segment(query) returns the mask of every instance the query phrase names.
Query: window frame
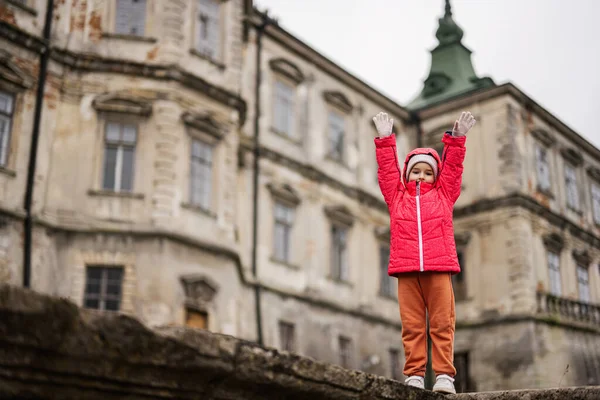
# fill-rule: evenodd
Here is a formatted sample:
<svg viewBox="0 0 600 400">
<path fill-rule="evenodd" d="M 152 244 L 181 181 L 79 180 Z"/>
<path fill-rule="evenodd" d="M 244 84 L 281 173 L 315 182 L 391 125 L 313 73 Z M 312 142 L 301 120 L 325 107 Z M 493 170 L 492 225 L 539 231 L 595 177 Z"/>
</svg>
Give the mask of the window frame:
<svg viewBox="0 0 600 400">
<path fill-rule="evenodd" d="M 123 287 L 125 279 L 125 272 L 126 274 L 125 266 L 121 265 L 111 265 L 89 264 L 85 266 L 85 280 L 83 296 L 83 302 L 82 304 L 83 308 L 107 312 L 119 312 L 122 310 L 123 298 Z M 90 272 L 93 268 L 101 271 L 100 286 L 97 297 L 98 304 L 98 308 L 89 307 L 86 303 L 91 297 L 88 291 L 88 286 L 90 283 Z M 109 270 L 117 270 L 120 272 L 119 291 L 116 298 L 106 299 L 110 296 L 107 293 L 108 279 L 107 275 Z M 106 301 L 115 301 L 119 304 L 116 310 L 112 310 L 106 309 Z"/>
<path fill-rule="evenodd" d="M 578 183 L 579 178 L 578 175 L 578 167 L 569 162 L 565 160 L 564 169 L 563 167 L 564 173 L 565 188 L 566 204 L 567 208 L 577 212 L 581 212 L 581 197 L 579 192 Z M 570 192 L 569 187 L 570 181 L 573 188 L 573 191 Z M 568 171 L 572 171 L 572 176 L 570 177 Z M 574 194 L 576 196 L 574 200 L 573 197 L 570 193 Z M 575 200 L 576 204 L 572 204 Z M 572 178 L 572 181 L 569 179 Z"/>
<path fill-rule="evenodd" d="M 272 131 L 279 135 L 297 142 L 299 138 L 297 125 L 298 103 L 298 99 L 297 84 L 290 79 L 287 79 L 280 74 L 276 74 L 274 78 L 272 87 L 273 92 L 272 99 L 272 121 L 271 125 Z M 278 108 L 280 96 L 278 96 L 278 87 L 284 87 L 289 90 L 290 98 L 291 99 L 288 111 L 287 120 L 288 118 L 288 127 L 285 129 L 278 125 Z"/>
<path fill-rule="evenodd" d="M 551 155 L 551 149 L 546 146 L 538 141 L 536 141 L 535 146 L 535 154 L 537 190 L 543 193 L 550 194 L 553 188 L 552 181 L 552 175 L 551 173 L 552 165 L 550 157 Z M 545 167 L 545 176 L 543 175 L 544 169 L 540 167 Z M 544 159 L 543 154 L 545 157 L 545 162 Z"/>
<path fill-rule="evenodd" d="M 295 324 L 287 321 L 280 320 L 278 323 L 279 336 L 280 348 L 285 351 L 292 352 L 296 352 L 296 328 Z"/>
<path fill-rule="evenodd" d="M 578 262 L 576 265 L 576 277 L 578 292 L 578 299 L 580 302 L 589 304 L 591 302 L 590 281 L 589 270 L 589 266 L 584 265 Z M 585 285 L 583 286 L 585 289 L 584 293 L 582 293 L 582 277 L 580 272 L 585 274 Z"/>
<path fill-rule="evenodd" d="M 107 31 L 110 32 L 107 36 L 112 36 L 126 38 L 149 38 L 149 23 L 150 17 L 149 12 L 153 7 L 152 0 L 143 0 L 145 4 L 143 27 L 143 31 L 141 34 L 137 32 L 135 33 L 128 32 L 126 33 L 117 31 L 117 26 L 119 6 L 118 3 L 120 0 L 110 1 L 111 5 L 109 23 Z M 126 1 L 132 1 L 130 0 L 123 0 Z"/>
<path fill-rule="evenodd" d="M 215 195 L 215 169 L 217 150 L 217 144 L 210 140 L 206 140 L 198 135 L 190 135 L 189 158 L 190 156 L 188 166 L 189 170 L 188 177 L 188 196 L 187 196 L 190 206 L 201 209 L 206 211 L 210 211 L 214 209 Z M 210 157 L 210 161 L 200 162 L 200 166 L 208 165 L 210 179 L 209 190 L 207 197 L 208 204 L 204 204 L 200 201 L 196 201 L 194 197 L 194 185 L 195 181 L 194 170 L 194 161 L 201 158 L 200 156 L 194 155 L 194 145 L 197 144 L 209 151 Z M 201 185 L 205 185 L 204 181 Z"/>
<path fill-rule="evenodd" d="M 276 261 L 291 264 L 293 259 L 292 251 L 293 235 L 294 224 L 296 217 L 296 207 L 293 205 L 280 199 L 274 199 L 273 208 L 273 259 Z M 286 239 L 287 239 L 283 244 L 284 248 L 282 257 L 278 252 L 277 226 L 281 226 L 287 234 Z M 286 218 L 279 218 L 277 211 L 278 208 L 285 209 L 286 214 Z"/>
<path fill-rule="evenodd" d="M 348 243 L 350 229 L 348 226 L 333 222 L 330 227 L 331 248 L 330 255 L 330 275 L 333 280 L 340 282 L 350 282 L 349 248 Z M 340 246 L 336 241 L 336 233 L 341 234 L 343 234 L 343 242 Z M 335 254 L 338 250 L 343 253 Z M 338 260 L 339 265 L 335 264 Z"/>
<path fill-rule="evenodd" d="M 552 250 L 546 250 L 547 266 L 548 275 L 549 283 L 549 289 L 551 295 L 559 297 L 562 296 L 562 281 L 560 263 L 560 253 Z M 554 259 L 557 263 L 552 263 Z M 558 278 L 557 282 L 554 278 Z"/>
<path fill-rule="evenodd" d="M 101 165 L 101 179 L 100 186 L 103 191 L 117 193 L 135 193 L 136 181 L 136 169 L 140 130 L 140 123 L 134 119 L 126 119 L 107 117 L 104 121 L 102 128 L 102 143 L 103 153 Z M 113 188 L 106 187 L 105 183 L 107 176 L 106 161 L 107 163 L 107 150 L 109 146 L 108 137 L 108 125 L 113 124 L 120 126 L 120 136 L 123 137 L 123 129 L 126 125 L 135 127 L 135 140 L 133 146 L 129 143 L 125 143 L 122 139 L 116 141 L 112 141 L 113 147 L 116 143 L 117 149 L 117 156 L 113 179 Z M 123 169 L 123 147 L 133 148 L 131 171 L 131 188 L 128 190 L 123 190 L 121 184 Z"/>
<path fill-rule="evenodd" d="M 0 168 L 6 169 L 8 168 L 11 156 L 12 134 L 14 124 L 16 103 L 17 98 L 16 94 L 10 91 L 6 90 L 0 86 L 0 95 L 5 94 L 8 99 L 9 99 L 11 107 L 9 112 L 0 109 L 0 116 L 5 117 L 8 121 L 8 126 L 7 131 L 4 135 L 1 131 L 0 133 Z"/>
<path fill-rule="evenodd" d="M 348 137 L 347 124 L 348 126 L 347 115 L 342 111 L 338 110 L 333 107 L 328 107 L 327 112 L 327 133 L 326 137 L 327 139 L 326 154 L 327 158 L 338 163 L 343 164 L 347 161 L 347 153 L 346 149 Z M 342 123 L 342 132 L 340 136 L 342 140 L 340 153 L 334 153 L 333 150 L 332 128 L 331 117 L 334 116 L 339 117 Z M 339 145 L 339 141 L 335 143 Z"/>
<path fill-rule="evenodd" d="M 228 0 L 193 0 L 193 19 L 191 30 L 192 28 L 192 43 L 191 50 L 195 55 L 214 62 L 221 66 L 224 59 L 226 38 L 225 29 L 225 2 Z M 198 36 L 199 26 L 199 19 L 198 17 L 201 11 L 200 1 L 211 1 L 217 4 L 219 9 L 218 12 L 218 25 L 217 29 L 218 31 L 216 55 L 207 53 L 206 48 L 201 48 Z"/>
<path fill-rule="evenodd" d="M 340 366 L 348 369 L 352 367 L 353 359 L 353 345 L 352 338 L 342 335 L 338 335 L 338 343 Z"/>
</svg>

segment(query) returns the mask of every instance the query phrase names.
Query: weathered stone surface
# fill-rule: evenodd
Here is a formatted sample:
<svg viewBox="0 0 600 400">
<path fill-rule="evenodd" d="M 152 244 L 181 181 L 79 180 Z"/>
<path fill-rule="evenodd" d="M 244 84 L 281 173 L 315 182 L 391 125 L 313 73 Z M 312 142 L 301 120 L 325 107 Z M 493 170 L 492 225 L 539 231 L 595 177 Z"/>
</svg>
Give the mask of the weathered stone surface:
<svg viewBox="0 0 600 400">
<path fill-rule="evenodd" d="M 470 399 L 475 400 L 564 400 L 595 400 L 600 398 L 600 386 L 592 387 L 562 388 L 540 390 L 499 391 L 495 392 L 480 393 L 462 394 L 454 396 L 455 399 L 466 400 Z"/>
<path fill-rule="evenodd" d="M 125 396 L 129 399 L 193 399 L 361 399 L 412 399 L 416 400 L 441 399 L 440 395 L 410 388 L 398 382 L 301 357 L 296 355 L 265 348 L 229 336 L 178 327 L 165 327 L 151 330 L 133 318 L 122 315 L 103 314 L 79 308 L 67 300 L 50 297 L 14 286 L 2 285 L 0 289 L 0 398 L 71 399 L 116 399 Z"/>
<path fill-rule="evenodd" d="M 319 362 L 312 359 L 263 347 L 229 336 L 180 327 L 163 327 L 152 330 L 129 316 L 99 313 L 79 308 L 67 300 L 50 297 L 14 286 L 0 285 L 0 398 L 57 399 L 154 399 L 204 399 L 208 400 L 245 399 L 312 399 L 391 399 L 429 400 L 445 398 L 439 394 L 407 387 L 400 382 Z M 561 399 L 586 400 L 600 398 L 600 387 L 529 391 L 497 392 L 457 395 L 459 399 L 509 400 L 514 399 Z"/>
</svg>

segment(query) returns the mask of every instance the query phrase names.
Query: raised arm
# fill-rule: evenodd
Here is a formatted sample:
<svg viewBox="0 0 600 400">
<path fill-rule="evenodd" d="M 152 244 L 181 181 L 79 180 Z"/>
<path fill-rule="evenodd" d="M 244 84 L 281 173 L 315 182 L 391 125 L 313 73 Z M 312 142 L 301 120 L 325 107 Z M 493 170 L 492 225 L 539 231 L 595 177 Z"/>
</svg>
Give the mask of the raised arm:
<svg viewBox="0 0 600 400">
<path fill-rule="evenodd" d="M 442 163 L 439 178 L 439 184 L 448 199 L 454 204 L 460 195 L 462 180 L 463 166 L 466 150 L 465 146 L 466 138 L 466 133 L 472 128 L 476 121 L 470 112 L 463 112 L 459 118 L 455 123 L 452 131 L 446 131 L 442 139 L 443 143 L 445 144 L 442 156 Z"/>
<path fill-rule="evenodd" d="M 379 136 L 374 139 L 376 150 L 376 157 L 378 165 L 378 182 L 385 201 L 390 208 L 395 197 L 402 188 L 400 177 L 401 173 L 397 157 L 396 138 L 392 133 L 393 119 L 390 119 L 386 113 L 382 112 L 373 117 Z"/>
</svg>

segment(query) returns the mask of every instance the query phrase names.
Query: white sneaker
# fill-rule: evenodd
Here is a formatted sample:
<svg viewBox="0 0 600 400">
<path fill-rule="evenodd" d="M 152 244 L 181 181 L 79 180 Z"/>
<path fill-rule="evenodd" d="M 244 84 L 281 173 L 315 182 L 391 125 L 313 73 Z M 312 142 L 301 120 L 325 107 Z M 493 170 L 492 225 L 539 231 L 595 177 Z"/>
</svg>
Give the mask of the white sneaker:
<svg viewBox="0 0 600 400">
<path fill-rule="evenodd" d="M 424 389 L 424 377 L 418 376 L 410 376 L 405 380 L 405 384 L 409 386 L 418 387 L 416 388 Z"/>
<path fill-rule="evenodd" d="M 453 383 L 455 379 L 445 374 L 441 374 L 436 377 L 436 382 L 433 387 L 433 392 L 439 392 L 453 394 L 457 394 Z"/>
</svg>

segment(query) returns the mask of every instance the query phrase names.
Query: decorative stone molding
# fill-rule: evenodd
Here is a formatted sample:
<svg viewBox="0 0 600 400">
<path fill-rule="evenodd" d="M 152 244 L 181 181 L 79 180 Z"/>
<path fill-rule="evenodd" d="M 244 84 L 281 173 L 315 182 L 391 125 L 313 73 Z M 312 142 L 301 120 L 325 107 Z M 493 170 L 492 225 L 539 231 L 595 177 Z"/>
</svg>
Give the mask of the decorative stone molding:
<svg viewBox="0 0 600 400">
<path fill-rule="evenodd" d="M 557 233 L 550 233 L 543 236 L 543 243 L 547 250 L 559 253 L 561 252 L 565 245 L 563 237 Z"/>
<path fill-rule="evenodd" d="M 586 170 L 587 173 L 589 177 L 593 179 L 598 183 L 600 183 L 600 169 L 597 168 L 593 166 L 589 166 Z"/>
<path fill-rule="evenodd" d="M 581 266 L 586 268 L 590 265 L 591 261 L 591 258 L 588 251 L 586 250 L 581 250 L 575 249 L 572 251 L 572 255 L 577 264 Z"/>
<path fill-rule="evenodd" d="M 201 309 L 207 308 L 208 304 L 211 303 L 219 288 L 217 284 L 210 278 L 208 276 L 196 274 L 186 275 L 180 277 L 180 280 L 183 286 L 186 298 L 186 305 Z"/>
<path fill-rule="evenodd" d="M 536 128 L 531 131 L 531 135 L 542 144 L 546 147 L 551 147 L 556 143 L 556 139 L 548 132 L 544 129 L 540 128 Z"/>
<path fill-rule="evenodd" d="M 576 167 L 578 167 L 583 164 L 583 158 L 580 153 L 576 150 L 572 148 L 567 147 L 563 147 L 560 151 L 561 154 L 565 159 L 567 161 L 571 164 Z"/>
<path fill-rule="evenodd" d="M 11 61 L 12 55 L 4 50 L 0 50 L 0 80 L 5 82 L 14 90 L 21 90 L 30 88 L 34 82 L 34 78 Z"/>
<path fill-rule="evenodd" d="M 352 105 L 346 96 L 342 93 L 338 91 L 324 91 L 323 96 L 326 102 L 338 108 L 347 113 L 350 113 L 353 109 Z"/>
<path fill-rule="evenodd" d="M 351 213 L 346 206 L 340 205 L 334 206 L 325 206 L 324 209 L 325 213 L 330 220 L 334 223 L 340 224 L 349 227 L 353 225 L 355 217 Z"/>
<path fill-rule="evenodd" d="M 273 197 L 291 206 L 297 206 L 301 201 L 300 197 L 296 191 L 288 184 L 269 183 L 267 186 Z"/>
<path fill-rule="evenodd" d="M 270 68 L 274 71 L 290 79 L 297 84 L 301 83 L 305 78 L 304 74 L 301 71 L 296 65 L 289 61 L 285 59 L 281 58 L 277 58 L 269 61 Z"/>
<path fill-rule="evenodd" d="M 225 135 L 225 133 L 221 126 L 216 122 L 210 114 L 206 113 L 200 113 L 186 112 L 182 114 L 182 119 L 185 125 L 189 127 L 193 128 L 206 133 L 218 140 L 221 140 Z"/>
<path fill-rule="evenodd" d="M 386 226 L 382 227 L 377 227 L 373 230 L 378 240 L 383 241 L 389 242 L 390 238 L 390 228 Z"/>
<path fill-rule="evenodd" d="M 152 104 L 148 100 L 136 97 L 128 94 L 120 93 L 107 93 L 109 94 L 99 95 L 93 100 L 92 105 L 97 111 L 104 112 L 112 112 L 130 114 L 144 116 L 149 116 L 152 112 Z"/>
<path fill-rule="evenodd" d="M 468 244 L 472 236 L 471 232 L 460 232 L 462 233 L 457 233 L 454 235 L 456 247 L 466 247 Z"/>
</svg>

